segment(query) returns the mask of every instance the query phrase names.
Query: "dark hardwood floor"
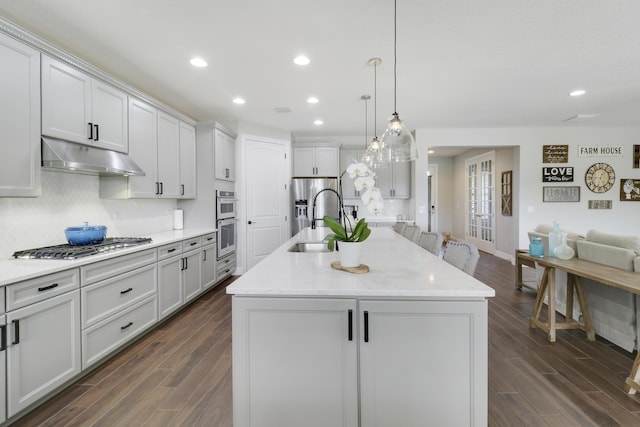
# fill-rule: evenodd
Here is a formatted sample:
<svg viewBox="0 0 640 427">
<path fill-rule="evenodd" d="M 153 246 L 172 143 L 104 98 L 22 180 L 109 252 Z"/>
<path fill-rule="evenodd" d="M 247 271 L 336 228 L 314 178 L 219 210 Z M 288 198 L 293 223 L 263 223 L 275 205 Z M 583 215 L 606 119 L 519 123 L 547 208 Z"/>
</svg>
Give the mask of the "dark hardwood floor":
<svg viewBox="0 0 640 427">
<path fill-rule="evenodd" d="M 230 298 L 223 290 L 230 282 L 225 282 L 201 298 L 174 318 L 160 326 L 108 362 L 20 420 L 14 425 L 71 426 L 232 426 L 231 367 L 231 315 Z M 595 343 L 587 341 L 584 332 L 558 330 L 557 343 L 549 343 L 542 331 L 529 329 L 528 321 L 533 309 L 535 292 L 514 290 L 514 267 L 507 261 L 482 253 L 475 277 L 497 290 L 496 297 L 489 300 L 489 426 L 640 426 L 640 398 L 623 392 L 623 383 L 630 370 L 635 356 L 599 338 Z"/>
</svg>

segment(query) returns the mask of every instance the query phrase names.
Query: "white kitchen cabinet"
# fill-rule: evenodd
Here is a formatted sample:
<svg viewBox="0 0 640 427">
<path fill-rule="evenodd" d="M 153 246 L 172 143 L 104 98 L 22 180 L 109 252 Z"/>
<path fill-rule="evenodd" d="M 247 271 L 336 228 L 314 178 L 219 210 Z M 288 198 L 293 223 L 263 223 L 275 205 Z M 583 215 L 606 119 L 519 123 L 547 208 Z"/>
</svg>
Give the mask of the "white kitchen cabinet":
<svg viewBox="0 0 640 427">
<path fill-rule="evenodd" d="M 202 275 L 202 251 L 199 249 L 195 249 L 187 252 L 183 254 L 182 279 L 184 286 L 184 301 L 187 303 L 195 298 L 201 293 L 203 288 Z"/>
<path fill-rule="evenodd" d="M 180 188 L 179 199 L 196 199 L 196 142 L 195 127 L 181 121 L 179 134 L 180 154 L 180 163 L 179 167 L 180 179 Z"/>
<path fill-rule="evenodd" d="M 40 195 L 40 53 L 8 36 L 0 33 L 0 62 L 2 69 L 0 76 L 0 127 L 2 134 L 0 141 L 0 150 L 2 157 L 0 161 L 0 197 L 35 197 Z"/>
<path fill-rule="evenodd" d="M 174 256 L 165 259 L 158 262 L 158 310 L 159 320 L 163 319 L 180 308 L 184 302 L 182 278 L 182 262 L 181 251 L 177 251 Z"/>
<path fill-rule="evenodd" d="M 25 289 L 36 289 L 41 295 L 41 301 L 16 309 L 8 302 L 6 315 L 8 344 L 7 353 L 7 417 L 12 416 L 51 392 L 71 379 L 81 371 L 80 304 L 79 280 L 74 290 L 48 298 L 48 292 L 55 292 L 57 280 L 50 280 L 46 277 L 33 279 L 7 286 L 7 291 L 15 293 L 16 288 Z M 78 278 L 77 270 L 73 270 L 73 277 Z"/>
<path fill-rule="evenodd" d="M 424 426 L 427 419 L 429 425 L 485 425 L 487 421 L 487 301 L 410 301 L 353 299 L 233 297 L 233 327 L 234 426 L 354 426 Z"/>
<path fill-rule="evenodd" d="M 353 148 L 340 148 L 340 174 L 346 171 L 347 167 L 355 161 L 360 162 L 365 150 Z M 349 179 L 348 175 L 344 175 L 342 187 L 343 194 L 343 198 L 347 199 L 350 198 L 359 198 L 361 194 L 355 188 L 353 184 L 353 180 Z"/>
<path fill-rule="evenodd" d="M 180 160 L 180 121 L 176 118 L 162 111 L 158 111 L 157 154 L 157 177 L 158 187 L 157 196 L 164 198 L 172 198 L 177 199 L 180 194 L 180 174 L 179 170 Z"/>
<path fill-rule="evenodd" d="M 339 159 L 339 145 L 335 144 L 330 145 L 308 146 L 294 146 L 293 151 L 293 176 L 307 177 L 312 176 L 326 176 L 337 177 L 340 173 L 339 168 L 340 164 Z"/>
<path fill-rule="evenodd" d="M 127 94 L 66 64 L 42 54 L 42 134 L 79 143 L 122 152 L 128 152 Z"/>
<path fill-rule="evenodd" d="M 358 393 L 356 315 L 356 299 L 234 298 L 232 311 L 233 333 L 233 396 L 234 416 L 233 425 L 237 427 L 260 426 L 350 427 L 358 425 Z M 352 321 L 349 329 L 349 314 Z"/>
<path fill-rule="evenodd" d="M 409 199 L 411 195 L 411 162 L 400 162 L 398 163 L 389 163 L 388 167 L 376 169 L 376 184 L 381 191 L 383 198 Z"/>
<path fill-rule="evenodd" d="M 216 245 L 214 239 L 213 243 L 207 245 L 203 247 L 202 252 L 202 276 L 203 290 L 206 290 L 214 286 L 217 282 L 217 274 Z"/>
<path fill-rule="evenodd" d="M 214 132 L 215 133 L 214 142 L 215 179 L 230 181 L 235 181 L 235 137 L 230 135 L 217 127 Z"/>
<path fill-rule="evenodd" d="M 2 342 L 0 342 L 0 423 L 4 423 L 7 419 L 6 396 L 6 389 L 7 385 L 6 376 L 6 360 L 7 348 L 6 321 L 6 317 L 3 312 L 0 316 L 0 327 Z M 4 312 L 4 305 L 2 311 Z"/>
</svg>

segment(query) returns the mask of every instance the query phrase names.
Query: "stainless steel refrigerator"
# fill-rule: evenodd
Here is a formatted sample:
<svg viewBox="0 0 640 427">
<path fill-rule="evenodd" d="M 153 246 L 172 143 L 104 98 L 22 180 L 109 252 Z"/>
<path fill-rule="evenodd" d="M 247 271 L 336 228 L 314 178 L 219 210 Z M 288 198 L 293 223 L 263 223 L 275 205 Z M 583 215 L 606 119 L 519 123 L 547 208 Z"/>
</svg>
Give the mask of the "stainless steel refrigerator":
<svg viewBox="0 0 640 427">
<path fill-rule="evenodd" d="M 293 177 L 291 186 L 292 194 L 292 235 L 294 235 L 306 227 L 311 227 L 313 219 L 315 216 L 316 227 L 323 227 L 322 218 L 326 215 L 339 219 L 340 217 L 340 206 L 338 194 L 338 182 L 337 178 L 326 177 L 322 178 L 300 177 Z M 314 200 L 315 202 L 315 214 L 314 211 Z"/>
</svg>

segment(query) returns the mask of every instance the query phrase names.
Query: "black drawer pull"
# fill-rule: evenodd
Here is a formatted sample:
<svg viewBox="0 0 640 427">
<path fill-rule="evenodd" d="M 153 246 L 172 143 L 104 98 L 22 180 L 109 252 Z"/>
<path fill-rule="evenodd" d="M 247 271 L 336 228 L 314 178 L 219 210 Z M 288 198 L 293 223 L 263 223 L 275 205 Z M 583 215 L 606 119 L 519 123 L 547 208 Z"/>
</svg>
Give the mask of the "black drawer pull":
<svg viewBox="0 0 640 427">
<path fill-rule="evenodd" d="M 1 327 L 0 325 L 0 351 L 5 351 L 7 347 L 6 325 L 2 325 Z"/>
<path fill-rule="evenodd" d="M 88 124 L 89 132 L 88 140 L 93 140 L 93 125 L 90 121 Z"/>
<path fill-rule="evenodd" d="M 134 288 L 129 288 L 127 289 L 122 291 L 119 293 L 123 294 L 123 295 L 128 293 L 132 291 L 133 289 Z"/>
<path fill-rule="evenodd" d="M 13 345 L 19 344 L 20 340 L 20 336 L 19 319 L 15 320 L 12 321 L 12 322 L 14 326 L 14 341 L 12 342 L 12 346 Z"/>
<path fill-rule="evenodd" d="M 369 315 L 368 311 L 364 311 L 364 341 L 365 343 L 369 342 Z"/>
<path fill-rule="evenodd" d="M 54 283 L 52 284 L 47 286 L 41 287 L 38 288 L 39 293 L 40 292 L 52 289 L 58 287 L 59 285 L 58 283 Z"/>
<path fill-rule="evenodd" d="M 213 240 L 213 237 L 209 237 L 208 236 L 207 241 L 209 241 Z"/>
<path fill-rule="evenodd" d="M 128 328 L 133 325 L 133 322 L 129 322 L 127 325 L 121 326 L 121 330 L 124 330 Z"/>
<path fill-rule="evenodd" d="M 171 253 L 177 250 L 178 249 L 175 248 L 167 250 L 168 253 Z"/>
<path fill-rule="evenodd" d="M 194 242 L 190 243 L 190 246 L 193 246 L 198 244 L 198 242 Z"/>
<path fill-rule="evenodd" d="M 98 141 L 99 139 L 99 125 L 97 124 L 94 125 L 95 131 L 95 141 Z"/>
<path fill-rule="evenodd" d="M 349 309 L 348 312 L 348 340 L 351 341 L 353 340 L 353 310 Z"/>
</svg>

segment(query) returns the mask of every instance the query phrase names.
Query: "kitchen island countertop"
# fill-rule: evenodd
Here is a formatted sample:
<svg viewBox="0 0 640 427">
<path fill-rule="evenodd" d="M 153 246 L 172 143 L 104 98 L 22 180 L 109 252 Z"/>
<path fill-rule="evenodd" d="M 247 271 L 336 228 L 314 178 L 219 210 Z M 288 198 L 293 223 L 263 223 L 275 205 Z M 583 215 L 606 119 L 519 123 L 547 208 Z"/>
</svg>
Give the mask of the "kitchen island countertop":
<svg viewBox="0 0 640 427">
<path fill-rule="evenodd" d="M 183 230 L 172 230 L 149 234 L 144 237 L 151 237 L 152 242 L 95 255 L 84 257 L 74 260 L 30 259 L 16 259 L 12 258 L 4 260 L 0 260 L 0 286 L 5 286 L 17 282 L 89 264 L 116 257 L 125 255 L 144 250 L 215 232 L 217 229 L 185 229 Z"/>
<path fill-rule="evenodd" d="M 313 229 L 307 228 L 285 243 L 228 287 L 227 293 L 242 296 L 278 296 L 399 297 L 442 298 L 486 298 L 496 295 L 493 289 L 442 260 L 389 228 L 373 228 L 371 236 L 363 244 L 361 263 L 369 266 L 370 272 L 363 274 L 353 274 L 331 268 L 331 262 L 338 260 L 337 252 L 304 253 L 287 251 L 297 242 L 320 241 L 330 231 L 326 228 Z"/>
</svg>

